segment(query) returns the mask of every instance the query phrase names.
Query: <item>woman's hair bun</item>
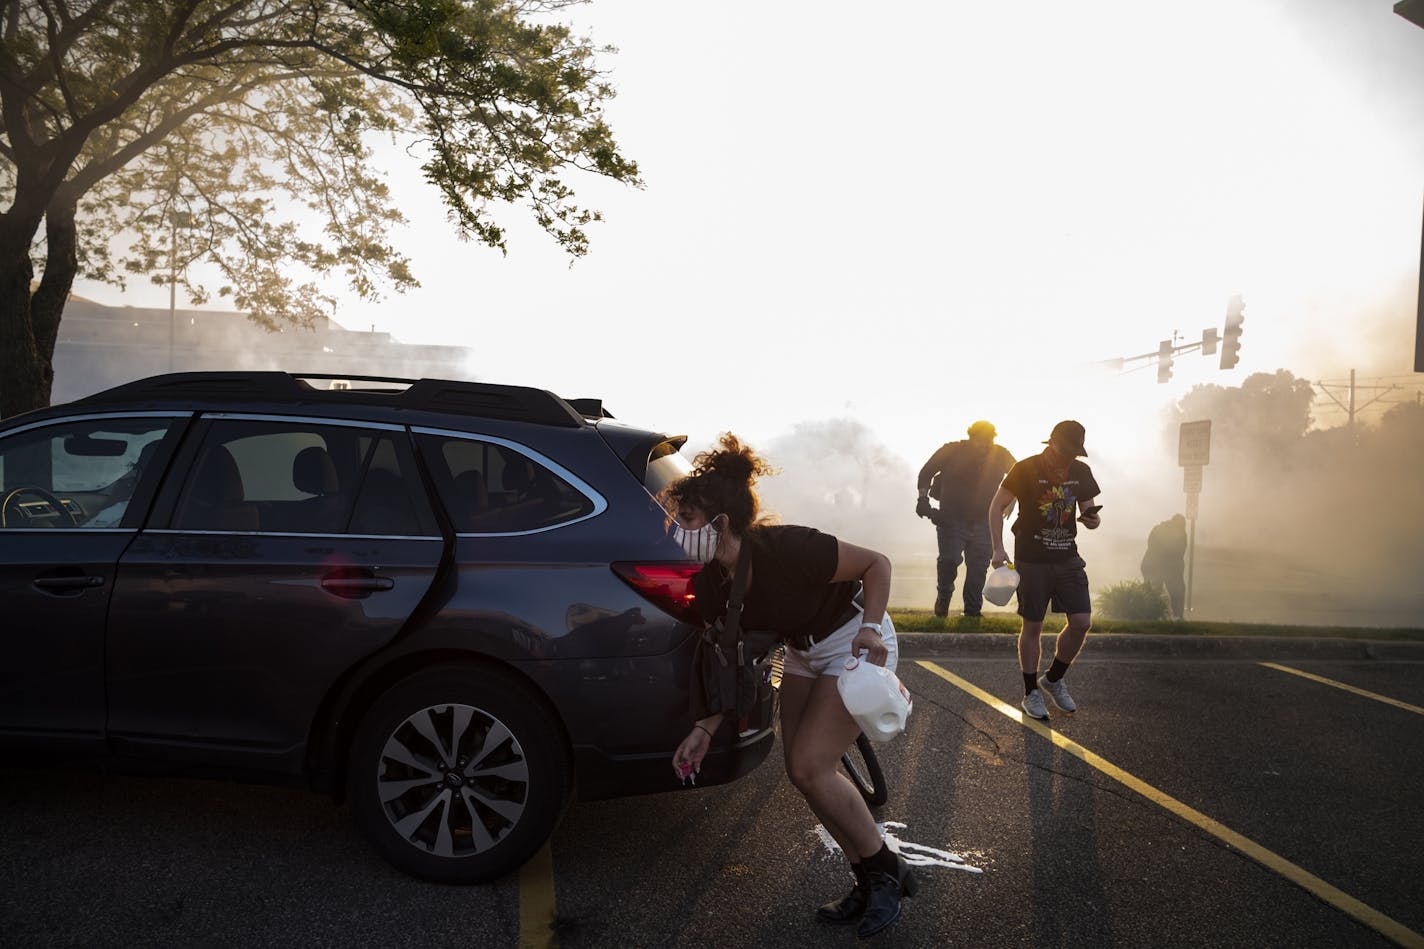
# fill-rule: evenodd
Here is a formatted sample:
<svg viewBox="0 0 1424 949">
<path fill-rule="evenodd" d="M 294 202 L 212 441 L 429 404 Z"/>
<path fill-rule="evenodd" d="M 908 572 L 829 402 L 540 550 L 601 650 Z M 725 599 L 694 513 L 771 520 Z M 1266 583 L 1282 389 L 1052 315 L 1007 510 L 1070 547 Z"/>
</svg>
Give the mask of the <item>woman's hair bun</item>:
<svg viewBox="0 0 1424 949">
<path fill-rule="evenodd" d="M 700 453 L 694 458 L 692 472 L 665 487 L 665 499 L 673 509 L 683 504 L 689 504 L 701 509 L 710 517 L 726 513 L 731 529 L 739 535 L 754 525 L 758 517 L 759 503 L 752 483 L 760 476 L 771 474 L 776 470 L 730 433 L 723 433 L 718 440 L 718 447 Z"/>
<path fill-rule="evenodd" d="M 774 469 L 748 447 L 742 444 L 736 436 L 730 433 L 723 433 L 718 440 L 719 448 L 699 454 L 695 460 L 695 470 L 699 473 L 713 473 L 728 480 L 750 484 L 760 476 L 773 473 Z"/>
<path fill-rule="evenodd" d="M 753 472 L 753 463 L 745 454 L 722 452 L 715 455 L 712 461 L 712 467 L 719 475 L 734 480 L 750 480 Z"/>
</svg>

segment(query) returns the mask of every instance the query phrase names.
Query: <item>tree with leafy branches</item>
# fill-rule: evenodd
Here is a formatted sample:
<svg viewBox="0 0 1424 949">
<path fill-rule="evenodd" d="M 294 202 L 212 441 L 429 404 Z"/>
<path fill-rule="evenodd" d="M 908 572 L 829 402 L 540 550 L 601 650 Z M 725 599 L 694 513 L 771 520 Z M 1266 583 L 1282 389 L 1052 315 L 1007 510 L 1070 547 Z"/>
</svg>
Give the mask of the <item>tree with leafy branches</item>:
<svg viewBox="0 0 1424 949">
<path fill-rule="evenodd" d="M 506 251 L 506 234 L 492 213 L 498 204 L 526 205 L 539 225 L 575 258 L 589 249 L 585 227 L 601 215 L 578 204 L 568 178 L 583 171 L 638 186 L 638 167 L 622 155 L 602 112 L 614 91 L 595 59 L 606 52 L 558 21 L 558 11 L 584 0 L 0 0 L 0 185 L 11 199 L 0 217 L 0 417 L 49 404 L 52 358 L 65 302 L 77 274 L 122 285 L 126 275 L 151 274 L 158 283 L 174 279 L 197 304 L 210 300 L 210 289 L 189 277 L 189 265 L 204 261 L 221 279 L 216 292 L 263 326 L 310 325 L 333 304 L 317 282 L 340 273 L 363 298 L 416 286 L 408 261 L 391 237 L 403 219 L 373 161 L 372 136 L 408 139 L 423 156 L 422 175 L 437 188 L 460 235 Z"/>
</svg>

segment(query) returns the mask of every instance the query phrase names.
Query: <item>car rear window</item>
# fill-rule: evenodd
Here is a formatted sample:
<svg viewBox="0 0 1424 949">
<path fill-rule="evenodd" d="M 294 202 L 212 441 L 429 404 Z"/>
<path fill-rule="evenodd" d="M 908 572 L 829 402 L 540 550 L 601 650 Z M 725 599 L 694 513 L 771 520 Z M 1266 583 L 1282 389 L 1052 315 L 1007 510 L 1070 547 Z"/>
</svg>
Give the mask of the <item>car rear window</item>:
<svg viewBox="0 0 1424 949">
<path fill-rule="evenodd" d="M 654 498 L 659 498 L 668 485 L 690 473 L 692 469 L 690 462 L 678 451 L 677 442 L 670 440 L 661 443 L 651 452 L 643 484 Z"/>
<path fill-rule="evenodd" d="M 421 436 L 421 448 L 458 533 L 498 534 L 527 532 L 549 528 L 593 513 L 595 503 L 553 470 L 511 446 L 477 438 L 435 435 Z"/>
</svg>

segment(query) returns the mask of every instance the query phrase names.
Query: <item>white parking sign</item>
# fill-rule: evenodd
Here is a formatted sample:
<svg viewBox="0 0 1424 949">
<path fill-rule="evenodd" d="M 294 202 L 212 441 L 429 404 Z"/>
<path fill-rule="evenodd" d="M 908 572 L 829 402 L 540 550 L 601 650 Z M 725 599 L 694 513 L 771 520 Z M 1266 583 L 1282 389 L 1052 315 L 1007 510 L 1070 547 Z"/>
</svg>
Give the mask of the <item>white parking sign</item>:
<svg viewBox="0 0 1424 949">
<path fill-rule="evenodd" d="M 1209 464 L 1211 420 L 1181 423 L 1179 430 L 1179 465 L 1184 467 L 1193 466 L 1203 466 Z"/>
</svg>

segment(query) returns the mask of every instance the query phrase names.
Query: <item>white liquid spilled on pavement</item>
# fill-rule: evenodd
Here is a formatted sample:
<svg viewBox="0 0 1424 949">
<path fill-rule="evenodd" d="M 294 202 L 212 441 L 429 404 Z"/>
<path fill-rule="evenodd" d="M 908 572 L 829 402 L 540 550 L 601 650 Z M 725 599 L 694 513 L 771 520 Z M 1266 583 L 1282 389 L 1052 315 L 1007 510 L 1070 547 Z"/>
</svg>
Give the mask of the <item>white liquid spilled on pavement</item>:
<svg viewBox="0 0 1424 949">
<path fill-rule="evenodd" d="M 952 852 L 900 839 L 895 832 L 907 829 L 907 825 L 901 822 L 888 821 L 876 824 L 890 849 L 900 854 L 910 866 L 918 868 L 925 867 L 943 867 L 978 874 L 984 872 L 981 868 L 970 865 L 963 856 Z M 827 854 L 838 858 L 841 854 L 841 848 L 825 828 L 818 824 L 815 829 L 826 850 Z"/>
</svg>

